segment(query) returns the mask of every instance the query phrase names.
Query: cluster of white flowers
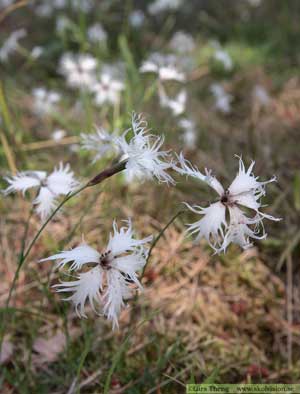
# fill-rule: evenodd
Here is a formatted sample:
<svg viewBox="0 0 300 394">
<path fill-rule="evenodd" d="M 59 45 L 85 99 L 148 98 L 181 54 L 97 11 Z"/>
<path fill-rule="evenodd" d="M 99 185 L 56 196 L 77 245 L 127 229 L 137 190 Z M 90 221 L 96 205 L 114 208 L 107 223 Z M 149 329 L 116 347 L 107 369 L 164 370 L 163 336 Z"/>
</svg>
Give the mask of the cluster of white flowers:
<svg viewBox="0 0 300 394">
<path fill-rule="evenodd" d="M 125 87 L 123 82 L 118 78 L 114 77 L 118 66 L 114 65 L 103 65 L 101 74 L 97 72 L 98 64 L 97 59 L 88 54 L 82 54 L 76 55 L 67 53 L 62 56 L 60 63 L 60 71 L 65 77 L 68 85 L 73 88 L 79 88 L 87 91 L 93 94 L 95 105 L 100 106 L 106 103 L 109 104 L 115 104 L 119 100 L 121 92 L 123 91 Z"/>
<path fill-rule="evenodd" d="M 261 182 L 252 173 L 254 162 L 246 169 L 242 160 L 239 158 L 239 171 L 230 186 L 226 190 L 221 184 L 207 169 L 202 173 L 180 154 L 175 162 L 169 151 L 161 151 L 164 140 L 163 136 L 153 135 L 147 128 L 147 124 L 141 115 L 132 114 L 132 127 L 119 136 L 117 133 L 109 134 L 105 129 L 97 129 L 95 134 L 81 134 L 83 149 L 95 152 L 95 160 L 100 159 L 105 153 L 115 153 L 129 181 L 136 179 L 140 181 L 155 179 L 168 184 L 176 184 L 168 171 L 172 169 L 182 175 L 193 177 L 209 185 L 218 194 L 218 200 L 205 207 L 184 203 L 192 212 L 202 216 L 200 220 L 188 225 L 187 233 L 197 234 L 196 241 L 204 237 L 216 253 L 225 252 L 229 244 L 234 243 L 245 249 L 252 245 L 251 239 L 264 239 L 266 235 L 263 224 L 264 219 L 274 220 L 278 219 L 261 211 L 261 199 L 265 194 L 265 185 L 275 181 L 275 177 L 267 181 Z M 40 261 L 59 260 L 57 266 L 62 267 L 70 263 L 70 271 L 83 270 L 74 281 L 63 282 L 55 286 L 58 292 L 72 292 L 66 300 L 72 301 L 79 316 L 85 316 L 85 305 L 88 299 L 95 313 L 104 314 L 112 323 L 114 328 L 118 326 L 118 317 L 127 299 L 132 295 L 132 288 L 142 288 L 136 273 L 145 266 L 148 250 L 143 246 L 151 240 L 151 236 L 138 241 L 134 238 L 131 223 L 129 220 L 126 227 L 118 228 L 115 222 L 113 226 L 114 232 L 110 237 L 107 247 L 100 253 L 84 243 L 72 250 L 61 252 Z M 45 171 L 27 171 L 5 178 L 9 185 L 3 192 L 5 195 L 19 191 L 24 194 L 29 188 L 37 188 L 37 193 L 33 203 L 36 207 L 36 211 L 43 220 L 57 207 L 57 198 L 61 195 L 67 195 L 78 189 L 80 185 L 69 166 L 61 165 L 48 175 Z M 184 136 L 189 147 L 194 147 L 196 135 L 194 122 L 183 117 L 178 124 L 188 135 Z M 58 130 L 58 140 L 63 134 L 64 130 Z"/>
<path fill-rule="evenodd" d="M 219 197 L 218 200 L 207 207 L 185 205 L 194 213 L 204 216 L 198 221 L 189 225 L 188 230 L 192 234 L 197 233 L 197 240 L 205 238 L 216 252 L 226 251 L 226 249 L 230 243 L 235 243 L 246 249 L 253 245 L 249 239 L 264 239 L 266 235 L 263 224 L 263 219 L 276 220 L 280 220 L 259 210 L 262 206 L 260 199 L 265 195 L 265 185 L 276 180 L 275 177 L 267 181 L 261 182 L 251 173 L 255 163 L 253 160 L 247 171 L 241 158 L 239 158 L 239 170 L 234 180 L 228 188 L 224 189 L 220 182 L 206 168 L 205 175 L 202 173 L 181 155 L 178 158 L 178 164 L 174 167 L 180 174 L 193 177 L 206 183 L 215 190 Z M 247 212 L 243 211 L 242 206 L 253 213 L 251 217 L 247 216 Z M 229 214 L 229 220 L 226 214 L 227 210 Z"/>
<path fill-rule="evenodd" d="M 155 73 L 161 81 L 167 81 L 171 80 L 179 82 L 185 82 L 185 73 L 179 70 L 178 63 L 178 58 L 174 55 L 165 55 L 155 52 L 150 55 L 148 59 L 143 62 L 140 68 L 140 73 Z"/>
<path fill-rule="evenodd" d="M 83 149 L 95 152 L 94 161 L 98 160 L 106 154 L 110 154 L 114 153 L 120 156 L 120 161 L 126 160 L 125 174 L 128 181 L 138 180 L 141 181 L 145 180 L 156 179 L 160 182 L 174 184 L 175 182 L 171 176 L 167 172 L 168 169 L 172 169 L 173 165 L 169 152 L 160 150 L 164 142 L 164 137 L 151 134 L 147 128 L 147 122 L 143 119 L 142 114 L 138 115 L 133 112 L 131 128 L 127 129 L 120 137 L 116 133 L 110 134 L 105 129 L 99 129 L 93 134 L 81 134 Z"/>
<path fill-rule="evenodd" d="M 196 47 L 194 37 L 189 34 L 182 31 L 179 31 L 175 33 L 170 41 L 169 46 L 174 52 L 178 52 L 180 54 L 185 54 L 194 51 L 195 47 Z"/>
<path fill-rule="evenodd" d="M 69 251 L 64 251 L 49 257 L 40 261 L 59 260 L 56 267 L 63 267 L 67 264 L 71 264 L 69 268 L 70 271 L 77 271 L 83 268 L 88 268 L 85 272 L 79 274 L 75 281 L 71 281 L 63 282 L 55 286 L 58 292 L 69 292 L 74 294 L 65 299 L 74 303 L 77 314 L 81 317 L 86 317 L 85 310 L 85 305 L 88 300 L 94 312 L 98 314 L 104 314 L 108 319 L 112 321 L 113 328 L 118 327 L 118 318 L 122 309 L 125 307 L 125 302 L 131 297 L 134 288 L 143 289 L 138 277 L 137 272 L 143 269 L 148 252 L 144 245 L 152 240 L 152 235 L 140 240 L 134 238 L 131 221 L 129 219 L 124 227 L 119 229 L 115 221 L 113 224 L 113 234 L 110 234 L 109 241 L 105 249 L 100 253 L 95 249 L 84 243 Z"/>
<path fill-rule="evenodd" d="M 56 104 L 60 101 L 61 97 L 62 96 L 58 93 L 54 91 L 48 90 L 42 87 L 38 87 L 40 88 L 36 88 L 32 91 L 34 102 L 33 100 L 33 105 L 35 113 L 40 116 L 50 114 L 56 110 Z"/>
<path fill-rule="evenodd" d="M 10 185 L 3 191 L 5 195 L 20 191 L 24 195 L 27 190 L 32 188 L 36 188 L 38 189 L 36 198 L 34 199 L 33 204 L 36 205 L 36 211 L 40 216 L 43 221 L 57 206 L 57 198 L 61 195 L 66 195 L 72 192 L 79 186 L 79 182 L 75 178 L 73 173 L 70 169 L 69 163 L 64 167 L 62 163 L 60 163 L 59 167 L 54 169 L 54 171 L 48 175 L 45 171 L 29 171 L 19 172 L 17 175 L 9 177 L 5 177 L 5 179 Z"/>
<path fill-rule="evenodd" d="M 25 29 L 18 29 L 10 34 L 10 35 L 4 42 L 1 48 L 0 49 L 0 61 L 5 62 L 9 61 L 8 60 L 10 55 L 16 51 L 19 47 L 19 40 L 27 35 L 27 33 Z"/>
<path fill-rule="evenodd" d="M 174 97 L 169 97 L 164 86 L 163 87 L 163 82 L 172 81 L 182 83 L 186 81 L 186 76 L 184 72 L 180 70 L 179 65 L 180 62 L 178 57 L 172 54 L 166 55 L 161 54 L 155 52 L 150 55 L 148 59 L 143 62 L 140 68 L 140 73 L 154 73 L 157 75 L 159 82 L 158 87 L 158 91 L 159 101 L 162 108 L 167 108 L 171 111 L 174 116 L 180 116 L 185 112 L 186 108 L 187 97 L 187 93 L 185 89 L 180 90 Z"/>
<path fill-rule="evenodd" d="M 219 83 L 215 83 L 210 86 L 210 90 L 213 95 L 215 99 L 215 106 L 217 110 L 224 113 L 225 114 L 227 114 L 231 112 L 231 101 L 233 100 L 233 96 L 227 93 L 222 85 L 218 84 Z"/>
</svg>

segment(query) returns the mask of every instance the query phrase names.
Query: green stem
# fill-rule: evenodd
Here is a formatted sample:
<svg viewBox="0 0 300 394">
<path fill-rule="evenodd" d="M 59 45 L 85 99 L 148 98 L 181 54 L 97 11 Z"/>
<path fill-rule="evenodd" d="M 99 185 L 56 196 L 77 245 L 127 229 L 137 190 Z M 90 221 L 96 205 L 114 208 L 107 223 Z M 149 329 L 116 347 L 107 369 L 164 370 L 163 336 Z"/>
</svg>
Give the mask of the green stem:
<svg viewBox="0 0 300 394">
<path fill-rule="evenodd" d="M 179 210 L 169 221 L 163 228 L 159 233 L 157 237 L 154 240 L 150 248 L 146 261 L 146 263 L 143 269 L 141 276 L 142 279 L 144 275 L 144 274 L 150 258 L 151 256 L 152 251 L 156 245 L 157 243 L 163 235 L 164 233 L 167 229 L 185 210 L 183 209 L 181 210 Z"/>
</svg>

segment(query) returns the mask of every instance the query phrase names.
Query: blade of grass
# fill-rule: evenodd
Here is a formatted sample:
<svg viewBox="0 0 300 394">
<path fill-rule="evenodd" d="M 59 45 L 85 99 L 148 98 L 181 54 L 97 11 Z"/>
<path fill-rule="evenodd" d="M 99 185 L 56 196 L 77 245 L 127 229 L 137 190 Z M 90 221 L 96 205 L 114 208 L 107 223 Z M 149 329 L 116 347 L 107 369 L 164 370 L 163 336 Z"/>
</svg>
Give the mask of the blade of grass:
<svg viewBox="0 0 300 394">
<path fill-rule="evenodd" d="M 143 277 L 148 263 L 151 256 L 152 251 L 169 226 L 186 210 L 182 209 L 175 214 L 163 228 L 159 233 L 157 237 L 154 240 L 149 250 L 149 252 L 147 258 L 146 263 L 143 269 L 142 273 L 141 278 Z"/>
</svg>

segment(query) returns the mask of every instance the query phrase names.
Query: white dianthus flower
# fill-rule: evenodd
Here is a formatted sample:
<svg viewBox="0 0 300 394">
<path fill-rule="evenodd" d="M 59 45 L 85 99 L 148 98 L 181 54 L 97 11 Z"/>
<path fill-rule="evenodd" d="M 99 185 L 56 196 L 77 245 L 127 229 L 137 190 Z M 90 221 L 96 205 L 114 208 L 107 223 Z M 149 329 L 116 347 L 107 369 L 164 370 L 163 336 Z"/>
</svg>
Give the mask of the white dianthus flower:
<svg viewBox="0 0 300 394">
<path fill-rule="evenodd" d="M 195 41 L 193 37 L 189 34 L 182 31 L 177 31 L 173 36 L 169 44 L 169 47 L 174 51 L 181 54 L 185 54 L 191 52 L 195 49 Z"/>
<path fill-rule="evenodd" d="M 34 100 L 33 103 L 35 113 L 40 116 L 50 114 L 56 110 L 56 104 L 60 101 L 61 97 L 60 94 L 55 91 L 44 89 L 46 88 L 40 87 L 39 88 L 35 88 L 32 92 Z"/>
<path fill-rule="evenodd" d="M 116 145 L 114 141 L 116 137 L 115 133 L 109 134 L 105 129 L 101 128 L 97 128 L 95 133 L 89 134 L 81 133 L 81 137 L 82 147 L 85 150 L 91 151 L 95 152 L 95 156 L 93 162 L 103 158 L 103 156 L 109 153 L 118 153 L 120 149 Z"/>
<path fill-rule="evenodd" d="M 130 13 L 128 17 L 129 23 L 132 27 L 136 28 L 140 28 L 144 23 L 145 19 L 145 15 L 142 10 L 136 9 L 138 10 L 134 10 Z"/>
<path fill-rule="evenodd" d="M 185 147 L 189 149 L 195 149 L 197 140 L 197 134 L 195 122 L 193 120 L 185 118 L 181 118 L 178 123 L 181 128 L 183 131 L 181 138 L 183 142 Z"/>
<path fill-rule="evenodd" d="M 223 87 L 222 85 L 215 83 L 211 85 L 210 90 L 213 95 L 215 99 L 215 105 L 216 109 L 226 114 L 231 112 L 231 101 L 233 100 L 233 96 L 227 93 Z"/>
<path fill-rule="evenodd" d="M 95 313 L 99 313 L 103 312 L 106 317 L 112 321 L 113 328 L 118 327 L 118 318 L 121 311 L 125 305 L 125 301 L 132 296 L 132 286 L 143 289 L 136 273 L 143 268 L 146 262 L 146 256 L 148 252 L 144 245 L 152 240 L 152 236 L 139 240 L 134 238 L 131 221 L 127 220 L 125 226 L 119 229 L 115 221 L 113 224 L 113 234 L 110 234 L 109 241 L 102 254 L 85 243 L 69 251 L 64 251 L 39 261 L 59 260 L 56 267 L 63 267 L 67 264 L 71 263 L 68 270 L 79 270 L 90 265 L 93 267 L 83 273 L 80 273 L 75 281 L 63 282 L 55 286 L 58 292 L 73 292 L 71 296 L 65 299 L 74 303 L 77 314 L 81 317 L 87 317 L 84 310 L 87 299 Z"/>
<path fill-rule="evenodd" d="M 65 76 L 67 83 L 70 87 L 77 88 L 90 89 L 94 86 L 95 80 L 95 73 L 97 65 L 97 60 L 92 56 L 88 54 L 84 54 L 74 55 L 69 53 L 65 53 L 62 57 L 60 61 L 60 69 L 61 73 Z"/>
<path fill-rule="evenodd" d="M 107 38 L 107 34 L 103 27 L 100 23 L 96 23 L 94 24 L 88 28 L 87 34 L 89 39 L 92 43 L 102 43 L 106 42 Z"/>
<path fill-rule="evenodd" d="M 164 137 L 151 134 L 148 133 L 147 126 L 147 122 L 143 120 L 141 115 L 132 114 L 132 127 L 124 132 L 123 135 L 114 139 L 115 143 L 120 149 L 123 154 L 123 159 L 127 160 L 125 171 L 129 180 L 137 179 L 141 180 L 157 178 L 159 182 L 164 182 L 173 184 L 175 183 L 173 179 L 165 170 L 172 168 L 172 162 L 166 161 L 169 157 L 169 153 L 165 151 L 159 151 L 164 142 Z M 131 131 L 133 134 L 132 138 L 127 143 L 127 136 Z"/>
<path fill-rule="evenodd" d="M 217 49 L 214 55 L 214 58 L 223 65 L 224 69 L 228 71 L 232 70 L 233 66 L 233 62 L 229 54 L 225 51 L 221 49 Z"/>
<path fill-rule="evenodd" d="M 178 158 L 180 164 L 174 167 L 180 174 L 190 176 L 205 182 L 216 191 L 219 197 L 217 202 L 212 203 L 209 207 L 193 206 L 187 205 L 189 209 L 195 213 L 204 216 L 198 221 L 189 225 L 187 232 L 198 234 L 196 240 L 205 238 L 213 248 L 217 252 L 225 251 L 227 247 L 231 242 L 239 245 L 245 249 L 252 246 L 250 239 L 262 239 L 267 236 L 263 226 L 263 219 L 276 220 L 280 220 L 270 215 L 264 214 L 259 210 L 262 206 L 260 199 L 265 195 L 265 184 L 276 181 L 275 177 L 267 181 L 261 182 L 253 175 L 252 170 L 255 162 L 252 162 L 247 171 L 241 158 L 239 160 L 239 171 L 235 178 L 229 187 L 225 190 L 219 181 L 206 170 L 206 175 L 203 174 L 181 155 Z M 254 213 L 250 218 L 241 208 L 245 208 Z M 228 210 L 229 219 L 225 212 Z"/>
<path fill-rule="evenodd" d="M 27 171 L 21 172 L 14 176 L 9 177 L 5 177 L 5 179 L 10 185 L 2 192 L 6 195 L 11 193 L 20 191 L 24 195 L 27 190 L 31 188 L 38 188 L 37 196 L 32 203 L 36 206 L 36 211 L 40 216 L 43 221 L 57 206 L 56 198 L 60 195 L 66 195 L 75 190 L 79 186 L 79 182 L 74 178 L 74 174 L 70 169 L 69 163 L 64 167 L 62 163 L 60 163 L 59 167 L 54 169 L 54 171 L 48 175 L 45 171 Z"/>
<path fill-rule="evenodd" d="M 168 96 L 162 86 L 160 86 L 159 90 L 159 94 L 160 104 L 163 108 L 167 108 L 170 109 L 174 116 L 178 116 L 183 114 L 184 113 L 186 108 L 187 94 L 186 90 L 182 90 L 173 98 L 168 97 Z"/>
<path fill-rule="evenodd" d="M 100 106 L 105 103 L 114 104 L 118 102 L 121 92 L 125 88 L 124 83 L 118 80 L 113 78 L 110 74 L 106 73 L 102 73 L 99 79 L 95 81 L 95 83 L 91 87 L 91 91 L 93 91 L 95 95 L 95 104 Z"/>
<path fill-rule="evenodd" d="M 19 40 L 27 35 L 27 33 L 25 29 L 18 29 L 10 34 L 10 35 L 4 42 L 1 48 L 0 49 L 0 61 L 4 62 L 8 61 L 9 56 L 19 48 Z"/>
</svg>

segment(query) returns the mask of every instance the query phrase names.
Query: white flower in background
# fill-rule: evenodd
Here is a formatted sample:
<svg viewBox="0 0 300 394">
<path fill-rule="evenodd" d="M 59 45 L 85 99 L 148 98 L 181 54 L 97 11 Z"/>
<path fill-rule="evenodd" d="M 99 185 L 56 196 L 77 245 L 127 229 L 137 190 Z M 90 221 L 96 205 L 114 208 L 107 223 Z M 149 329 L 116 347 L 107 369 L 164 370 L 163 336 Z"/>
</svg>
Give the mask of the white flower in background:
<svg viewBox="0 0 300 394">
<path fill-rule="evenodd" d="M 233 96 L 227 93 L 224 89 L 222 85 L 215 83 L 211 85 L 210 90 L 213 95 L 215 99 L 215 105 L 216 109 L 226 114 L 231 112 L 231 101 L 233 100 Z"/>
<path fill-rule="evenodd" d="M 61 95 L 54 91 L 44 89 L 46 88 L 39 87 L 41 88 L 35 88 L 32 93 L 33 95 L 33 100 L 34 98 L 33 104 L 34 110 L 37 115 L 41 115 L 50 114 L 56 110 L 56 104 L 60 101 L 61 97 Z"/>
<path fill-rule="evenodd" d="M 168 80 L 174 80 L 180 82 L 185 82 L 185 74 L 179 70 L 177 65 L 178 61 L 177 57 L 173 55 L 163 55 L 158 53 L 154 53 L 149 56 L 149 58 L 143 62 L 140 68 L 140 73 L 155 73 L 161 81 Z"/>
<path fill-rule="evenodd" d="M 55 141 L 61 141 L 66 135 L 67 134 L 65 130 L 61 129 L 57 129 L 53 131 L 52 135 L 52 139 Z"/>
<path fill-rule="evenodd" d="M 165 11 L 173 11 L 178 9 L 182 4 L 182 0 L 156 0 L 148 6 L 148 9 L 149 13 L 155 15 Z"/>
<path fill-rule="evenodd" d="M 181 118 L 178 123 L 180 127 L 183 131 L 181 138 L 185 147 L 188 149 L 195 149 L 197 140 L 196 126 L 194 121 L 190 119 L 185 118 Z"/>
<path fill-rule="evenodd" d="M 181 155 L 178 157 L 179 165 L 173 168 L 183 175 L 191 176 L 208 184 L 218 195 L 218 200 L 207 207 L 193 206 L 186 204 L 191 211 L 202 216 L 200 220 L 192 224 L 190 224 L 187 231 L 192 234 L 197 233 L 196 241 L 204 237 L 216 252 L 226 251 L 226 249 L 230 243 L 235 243 L 246 249 L 253 245 L 249 239 L 264 239 L 267 235 L 264 230 L 263 221 L 264 218 L 275 221 L 280 220 L 269 215 L 262 213 L 259 209 L 263 206 L 260 201 L 265 194 L 265 184 L 276 181 L 275 177 L 267 181 L 261 182 L 254 176 L 252 172 L 255 162 L 252 162 L 247 171 L 241 158 L 239 161 L 239 171 L 235 178 L 229 187 L 225 190 L 219 181 L 206 168 L 206 175 L 203 174 Z M 247 216 L 249 211 L 253 215 Z"/>
<path fill-rule="evenodd" d="M 144 23 L 145 19 L 145 14 L 140 10 L 135 10 L 131 12 L 128 17 L 129 23 L 132 27 L 136 28 L 140 28 Z"/>
<path fill-rule="evenodd" d="M 18 29 L 10 34 L 10 35 L 4 42 L 1 48 L 0 49 L 0 61 L 4 62 L 8 61 L 9 56 L 16 51 L 19 47 L 19 40 L 27 35 L 27 33 L 25 29 Z"/>
<path fill-rule="evenodd" d="M 0 9 L 3 9 L 10 6 L 14 1 L 15 0 L 0 0 Z"/>
<path fill-rule="evenodd" d="M 70 3 L 72 8 L 76 10 L 83 11 L 81 12 L 87 13 L 91 11 L 94 6 L 95 5 L 94 0 L 72 0 Z"/>
<path fill-rule="evenodd" d="M 67 83 L 70 87 L 76 88 L 80 88 L 91 89 L 95 82 L 95 73 L 97 65 L 97 60 L 92 56 L 88 54 L 84 54 L 74 55 L 69 53 L 65 53 L 62 57 L 60 61 L 60 69 L 61 73 L 65 76 Z"/>
<path fill-rule="evenodd" d="M 55 9 L 62 9 L 67 7 L 69 3 L 69 1 L 67 0 L 52 0 L 52 4 Z"/>
<path fill-rule="evenodd" d="M 228 71 L 231 71 L 233 67 L 233 62 L 229 54 L 225 51 L 221 49 L 217 49 L 214 54 L 214 58 L 223 65 L 224 69 Z"/>
<path fill-rule="evenodd" d="M 35 46 L 31 51 L 30 55 L 33 59 L 37 59 L 42 56 L 44 52 L 44 48 L 40 46 Z"/>
<path fill-rule="evenodd" d="M 124 83 L 119 80 L 115 79 L 108 73 L 102 73 L 95 83 L 91 86 L 91 90 L 95 95 L 94 101 L 96 105 L 100 106 L 104 104 L 104 103 L 113 104 L 117 103 L 119 101 L 121 92 L 125 89 Z"/>
<path fill-rule="evenodd" d="M 64 32 L 72 27 L 72 22 L 67 16 L 63 15 L 58 15 L 56 19 L 56 31 L 59 33 L 64 33 Z"/>
<path fill-rule="evenodd" d="M 132 119 L 132 127 L 124 132 L 121 137 L 116 137 L 114 140 L 117 146 L 119 146 L 120 150 L 123 154 L 122 160 L 127 159 L 125 172 L 128 180 L 131 181 L 135 179 L 142 180 L 152 179 L 156 178 L 160 182 L 164 182 L 173 184 L 175 183 L 171 176 L 165 170 L 172 168 L 173 163 L 165 160 L 169 159 L 169 153 L 165 151 L 159 151 L 164 142 L 164 137 L 151 134 L 148 133 L 147 122 L 143 120 L 142 115 L 133 114 Z M 132 132 L 134 134 L 127 143 L 127 136 Z"/>
<path fill-rule="evenodd" d="M 253 90 L 252 95 L 254 100 L 259 102 L 262 106 L 267 106 L 270 104 L 271 100 L 271 99 L 268 93 L 264 87 L 260 85 L 256 85 Z"/>
<path fill-rule="evenodd" d="M 181 31 L 177 31 L 173 36 L 169 44 L 169 46 L 172 50 L 181 54 L 185 54 L 191 52 L 195 49 L 195 43 L 194 38 L 189 34 Z"/>
<path fill-rule="evenodd" d="M 233 69 L 233 63 L 232 59 L 229 54 L 229 53 L 224 50 L 221 45 L 218 41 L 213 40 L 211 43 L 211 44 L 215 51 L 213 55 L 214 59 L 218 62 L 222 63 L 223 66 L 225 70 L 230 71 Z"/>
<path fill-rule="evenodd" d="M 118 153 L 120 148 L 116 145 L 114 141 L 116 137 L 115 133 L 109 134 L 105 129 L 101 128 L 97 128 L 96 133 L 90 134 L 81 133 L 81 139 L 82 149 L 90 151 L 95 152 L 95 155 L 93 161 L 94 162 L 103 158 L 104 155 L 114 153 Z"/>
<path fill-rule="evenodd" d="M 176 97 L 171 99 L 167 95 L 163 87 L 161 85 L 159 88 L 159 94 L 160 104 L 163 108 L 167 108 L 171 110 L 174 116 L 178 116 L 185 112 L 186 106 L 187 97 L 187 93 L 186 90 L 182 90 L 178 93 Z"/>
<path fill-rule="evenodd" d="M 103 27 L 100 23 L 96 23 L 94 24 L 88 28 L 87 34 L 89 39 L 92 43 L 105 43 L 107 39 L 107 34 Z"/>
<path fill-rule="evenodd" d="M 48 175 L 45 171 L 26 171 L 18 173 L 14 176 L 4 178 L 10 185 L 2 192 L 6 195 L 11 193 L 20 191 L 24 195 L 27 190 L 31 188 L 38 188 L 37 196 L 32 203 L 36 206 L 36 211 L 40 216 L 43 221 L 56 207 L 57 203 L 56 199 L 61 195 L 66 195 L 74 190 L 79 186 L 79 182 L 75 178 L 73 173 L 70 169 L 69 163 L 64 167 L 62 163 L 60 163 L 59 167 L 55 168 L 53 172 Z"/>
<path fill-rule="evenodd" d="M 247 0 L 250 5 L 254 7 L 257 7 L 261 5 L 262 1 L 263 0 Z"/>
<path fill-rule="evenodd" d="M 138 277 L 137 271 L 141 271 L 146 262 L 146 258 L 148 250 L 143 246 L 152 240 L 152 236 L 139 240 L 134 238 L 131 221 L 127 220 L 125 226 L 119 229 L 115 221 L 113 224 L 113 234 L 110 234 L 109 241 L 105 249 L 101 253 L 84 243 L 69 251 L 64 251 L 39 261 L 60 260 L 56 267 L 63 267 L 70 263 L 69 270 L 75 271 L 92 266 L 86 272 L 80 273 L 75 281 L 63 282 L 55 286 L 58 292 L 69 292 L 74 294 L 65 299 L 74 303 L 76 311 L 79 317 L 86 317 L 85 310 L 85 305 L 88 300 L 94 312 L 99 314 L 103 313 L 108 319 L 112 321 L 113 328 L 118 327 L 118 318 L 122 309 L 125 307 L 125 301 L 131 297 L 135 288 L 143 289 Z"/>
</svg>

